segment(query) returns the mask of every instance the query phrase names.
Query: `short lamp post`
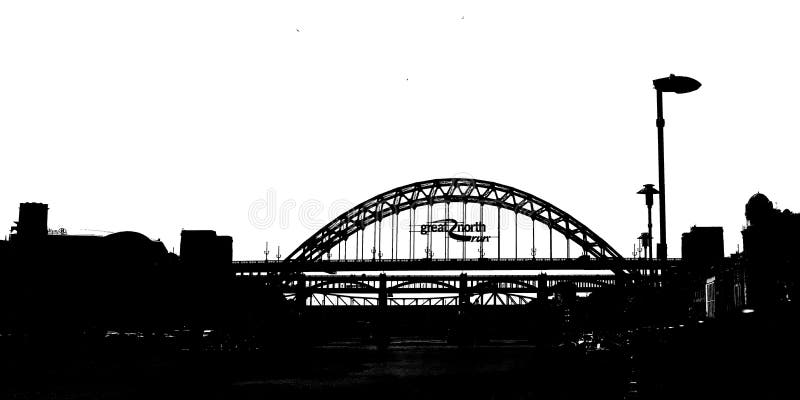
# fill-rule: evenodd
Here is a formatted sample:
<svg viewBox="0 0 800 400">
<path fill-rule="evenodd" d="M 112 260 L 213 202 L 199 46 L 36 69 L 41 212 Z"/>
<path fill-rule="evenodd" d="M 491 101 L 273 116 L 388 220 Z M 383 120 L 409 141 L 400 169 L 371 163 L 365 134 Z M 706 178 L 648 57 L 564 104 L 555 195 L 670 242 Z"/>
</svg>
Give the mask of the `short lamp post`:
<svg viewBox="0 0 800 400">
<path fill-rule="evenodd" d="M 645 201 L 647 209 L 648 222 L 647 226 L 648 230 L 645 236 L 644 234 L 640 238 L 644 239 L 644 245 L 647 258 L 652 261 L 653 257 L 652 248 L 652 216 L 653 196 L 660 192 L 656 189 L 655 189 L 653 184 L 645 184 L 643 188 L 636 193 L 645 195 Z"/>
</svg>

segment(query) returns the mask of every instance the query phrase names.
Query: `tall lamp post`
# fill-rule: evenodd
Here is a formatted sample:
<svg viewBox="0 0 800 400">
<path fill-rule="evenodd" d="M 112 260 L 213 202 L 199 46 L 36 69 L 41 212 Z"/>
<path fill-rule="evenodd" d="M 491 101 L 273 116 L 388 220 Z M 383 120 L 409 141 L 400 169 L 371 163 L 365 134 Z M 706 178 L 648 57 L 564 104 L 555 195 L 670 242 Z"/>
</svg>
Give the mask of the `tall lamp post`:
<svg viewBox="0 0 800 400">
<path fill-rule="evenodd" d="M 657 248 L 658 258 L 664 261 L 667 257 L 665 202 L 664 155 L 663 134 L 663 130 L 665 123 L 663 116 L 662 101 L 662 93 L 669 92 L 680 94 L 691 92 L 697 90 L 701 85 L 699 81 L 689 77 L 671 75 L 669 77 L 661 78 L 652 81 L 657 92 L 657 118 L 656 123 L 658 131 L 658 153 L 659 175 L 659 199 L 660 221 L 660 240 Z"/>
</svg>

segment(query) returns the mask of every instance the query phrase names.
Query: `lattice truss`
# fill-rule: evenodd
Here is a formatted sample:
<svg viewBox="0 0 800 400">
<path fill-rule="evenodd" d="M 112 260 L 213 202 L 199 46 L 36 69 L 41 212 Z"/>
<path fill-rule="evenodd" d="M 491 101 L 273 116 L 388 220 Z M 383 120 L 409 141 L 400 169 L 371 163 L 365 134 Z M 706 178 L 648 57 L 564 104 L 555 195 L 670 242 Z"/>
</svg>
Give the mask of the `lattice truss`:
<svg viewBox="0 0 800 400">
<path fill-rule="evenodd" d="M 308 298 L 306 305 L 311 306 L 379 306 L 379 299 L 374 297 L 357 296 L 342 294 L 319 294 Z M 470 297 L 469 304 L 476 305 L 495 306 L 524 305 L 536 300 L 536 297 L 509 293 L 489 293 L 491 294 L 474 295 Z M 460 305 L 460 300 L 459 296 L 443 296 L 439 297 L 412 297 L 388 298 L 386 306 L 393 307 L 416 306 L 428 306 L 432 307 L 441 306 L 455 306 Z"/>
<path fill-rule="evenodd" d="M 542 276 L 538 275 L 436 276 L 329 276 L 307 276 L 301 285 L 296 281 L 288 282 L 285 288 L 288 298 L 296 299 L 298 290 L 302 290 L 302 297 L 308 306 L 380 306 L 378 293 L 384 291 L 387 295 L 386 306 L 444 306 L 459 305 L 463 300 L 475 305 L 519 305 L 526 304 L 538 296 L 552 294 L 559 285 L 568 285 L 577 293 L 589 293 L 597 289 L 614 285 L 616 277 L 612 275 L 554 275 Z"/>
<path fill-rule="evenodd" d="M 509 186 L 487 181 L 472 179 L 450 178 L 452 179 L 437 179 L 413 183 L 387 191 L 361 203 L 341 215 L 323 227 L 305 241 L 288 256 L 286 261 L 317 261 L 341 242 L 376 222 L 398 215 L 402 212 L 422 206 L 445 203 L 477 204 L 502 208 L 527 217 L 546 226 L 564 237 L 579 246 L 585 254 L 595 258 L 623 258 L 618 252 L 597 234 L 566 212 L 552 204 L 536 196 Z"/>
</svg>

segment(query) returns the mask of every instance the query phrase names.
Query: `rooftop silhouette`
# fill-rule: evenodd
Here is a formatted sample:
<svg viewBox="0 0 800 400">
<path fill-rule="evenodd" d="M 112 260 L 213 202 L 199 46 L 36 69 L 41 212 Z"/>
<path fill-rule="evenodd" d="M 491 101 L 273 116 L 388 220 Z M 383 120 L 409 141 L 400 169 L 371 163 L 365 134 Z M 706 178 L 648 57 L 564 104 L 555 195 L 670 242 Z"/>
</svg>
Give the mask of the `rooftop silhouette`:
<svg viewBox="0 0 800 400">
<path fill-rule="evenodd" d="M 181 230 L 180 254 L 169 253 L 162 243 L 137 232 L 124 231 L 105 235 L 71 235 L 62 230 L 48 229 L 48 204 L 22 203 L 8 241 L 0 241 L 3 349 L 14 349 L 11 358 L 69 356 L 125 351 L 143 351 L 169 360 L 177 350 L 203 355 L 230 353 L 268 356 L 302 375 L 305 369 L 294 355 L 311 351 L 316 362 L 329 363 L 338 358 L 320 345 L 345 342 L 356 357 L 402 351 L 409 340 L 459 349 L 488 349 L 501 343 L 521 343 L 556 368 L 567 368 L 566 359 L 577 365 L 600 365 L 610 373 L 595 387 L 607 394 L 642 393 L 657 397 L 659 386 L 669 393 L 691 377 L 677 373 L 689 357 L 709 351 L 721 358 L 725 348 L 744 345 L 741 359 L 756 366 L 761 351 L 778 352 L 770 343 L 784 338 L 781 330 L 796 318 L 797 256 L 790 245 L 798 240 L 799 214 L 777 210 L 765 195 L 757 192 L 745 205 L 744 252 L 725 256 L 721 227 L 693 227 L 682 236 L 682 259 L 624 258 L 596 233 L 553 204 L 518 189 L 486 181 L 450 179 L 419 182 L 385 192 L 344 213 L 302 243 L 283 260 L 232 261 L 233 239 L 210 230 Z M 514 214 L 514 233 L 504 232 L 485 217 L 491 212 Z M 545 235 L 537 241 L 535 228 L 521 233 L 517 222 L 521 216 L 543 226 Z M 512 358 L 501 350 L 482 350 L 499 367 Z M 631 378 L 625 354 L 636 354 L 640 377 Z M 554 257 L 553 233 L 563 235 L 563 257 Z M 530 255 L 519 255 L 521 236 L 529 238 Z M 412 220 L 401 234 L 399 214 L 408 213 Z M 479 393 L 495 381 L 488 377 L 474 388 Z M 469 223 L 482 228 L 448 235 Z M 471 235 L 486 235 L 492 241 L 463 240 Z M 723 365 L 713 364 L 719 374 L 734 373 Z M 443 220 L 431 215 L 435 206 L 447 215 Z M 705 386 L 703 390 L 727 393 L 727 388 Z M 499 244 L 502 239 L 515 243 L 511 251 Z M 403 273 L 410 270 L 429 271 L 424 275 Z M 487 256 L 488 247 L 496 245 L 497 253 Z M 435 394 L 439 385 L 425 384 Z M 517 390 L 515 382 L 501 384 Z M 545 242 L 545 252 L 534 251 Z M 512 276 L 501 270 L 517 270 Z"/>
</svg>

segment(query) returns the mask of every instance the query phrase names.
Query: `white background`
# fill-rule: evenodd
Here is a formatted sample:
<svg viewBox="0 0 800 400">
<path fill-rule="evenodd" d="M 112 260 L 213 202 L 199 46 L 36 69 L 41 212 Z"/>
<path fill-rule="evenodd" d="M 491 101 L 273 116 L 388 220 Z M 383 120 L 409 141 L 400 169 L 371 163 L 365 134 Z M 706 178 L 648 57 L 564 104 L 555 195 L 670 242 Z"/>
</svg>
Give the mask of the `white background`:
<svg viewBox="0 0 800 400">
<path fill-rule="evenodd" d="M 740 244 L 745 201 L 759 190 L 783 208 L 800 211 L 800 191 L 797 187 L 797 132 L 800 91 L 797 11 L 791 2 L 718 2 L 674 1 L 651 6 L 639 1 L 482 2 L 396 1 L 157 1 L 5 1 L 0 4 L 0 158 L 3 166 L 0 193 L 0 226 L 12 226 L 19 202 L 36 201 L 50 204 L 50 228 L 66 227 L 73 235 L 134 229 L 178 249 L 180 229 L 211 229 L 234 237 L 235 259 L 261 258 L 265 240 L 280 245 L 285 254 L 344 208 L 388 189 L 418 180 L 465 175 L 511 185 L 544 198 L 581 220 L 626 255 L 645 225 L 644 200 L 635 192 L 645 183 L 657 183 L 654 79 L 671 74 L 692 76 L 704 84 L 699 91 L 685 95 L 665 94 L 669 256 L 680 256 L 680 234 L 693 225 L 723 225 L 728 254 Z M 253 204 L 270 204 L 256 225 L 248 215 Z"/>
</svg>

